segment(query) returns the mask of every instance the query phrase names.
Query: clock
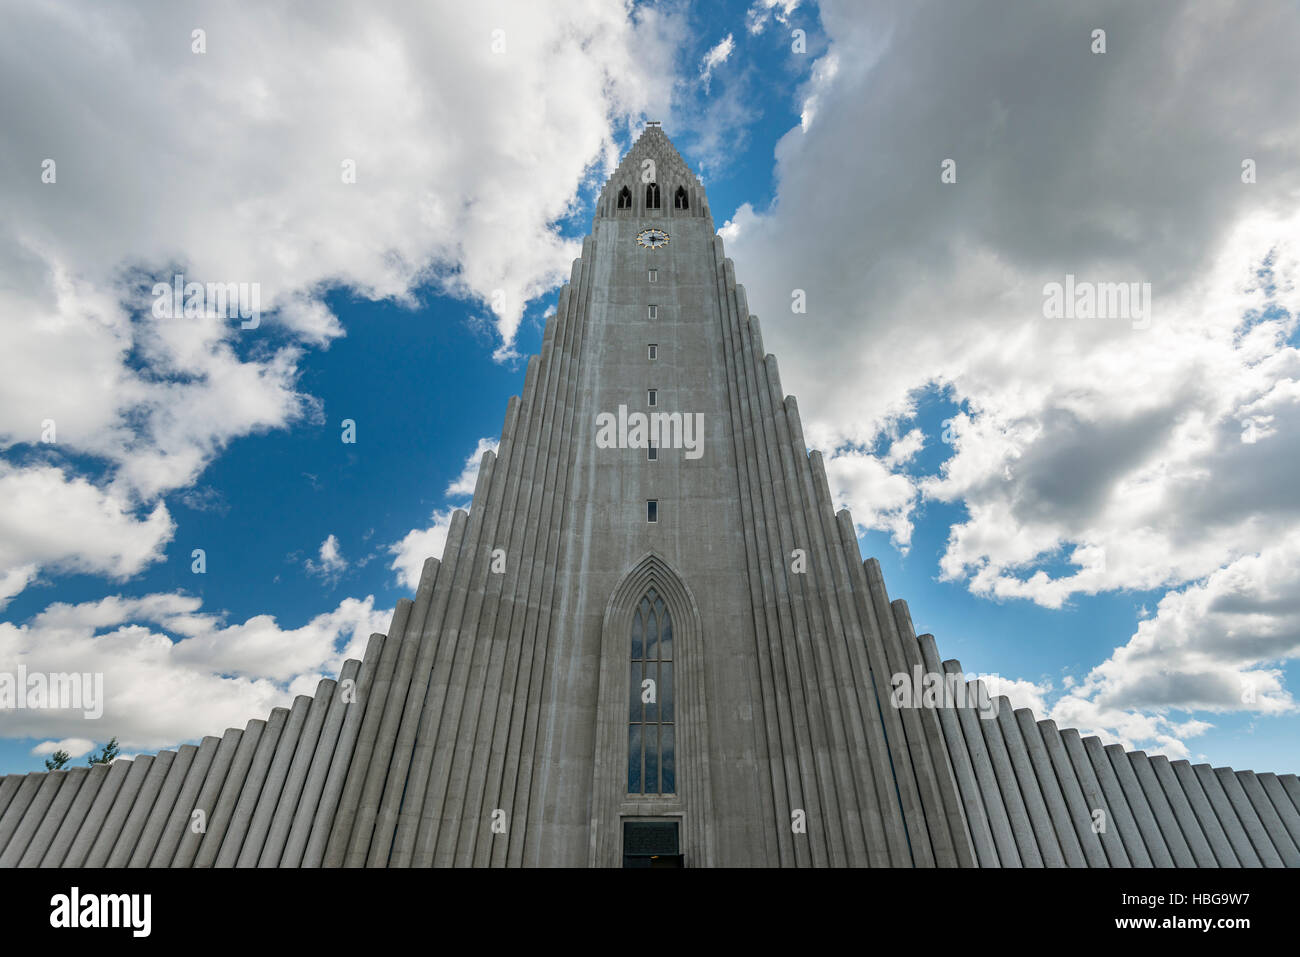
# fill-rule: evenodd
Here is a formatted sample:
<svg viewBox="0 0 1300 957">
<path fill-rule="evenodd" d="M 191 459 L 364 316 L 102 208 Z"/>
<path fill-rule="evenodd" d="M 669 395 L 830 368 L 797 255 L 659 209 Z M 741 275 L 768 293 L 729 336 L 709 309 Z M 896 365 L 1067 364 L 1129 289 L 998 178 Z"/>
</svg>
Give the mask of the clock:
<svg viewBox="0 0 1300 957">
<path fill-rule="evenodd" d="M 657 249 L 666 245 L 669 241 L 669 236 L 664 230 L 657 228 L 647 228 L 638 233 L 636 239 L 637 245 L 643 247 L 651 249 Z"/>
</svg>

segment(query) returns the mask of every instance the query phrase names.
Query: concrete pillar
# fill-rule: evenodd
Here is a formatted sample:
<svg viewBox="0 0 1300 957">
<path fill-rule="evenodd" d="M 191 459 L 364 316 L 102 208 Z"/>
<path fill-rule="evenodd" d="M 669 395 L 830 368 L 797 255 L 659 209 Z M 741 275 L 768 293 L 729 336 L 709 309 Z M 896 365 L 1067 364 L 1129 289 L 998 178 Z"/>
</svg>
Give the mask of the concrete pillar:
<svg viewBox="0 0 1300 957">
<path fill-rule="evenodd" d="M 1216 866 L 1237 868 L 1241 866 L 1224 829 L 1189 762 L 1184 760 L 1170 762 L 1169 766 L 1174 773 L 1205 837 L 1214 856 Z"/>
<path fill-rule="evenodd" d="M 176 757 L 175 751 L 162 751 L 154 757 L 144 781 L 131 806 L 118 838 L 105 865 L 112 868 L 126 868 L 139 842 L 152 809 L 161 791 L 163 783 Z"/>
<path fill-rule="evenodd" d="M 1033 832 L 1036 844 L 1046 867 L 1063 867 L 1068 866 L 1032 765 L 1030 753 L 1020 729 L 1009 700 L 1005 695 L 995 698 L 997 709 L 997 721 L 1005 743 L 1007 754 L 1014 772 L 1014 780 L 1019 789 Z"/>
<path fill-rule="evenodd" d="M 133 848 L 127 866 L 133 868 L 148 867 L 157 847 L 167 821 L 172 813 L 191 766 L 199 749 L 193 745 L 181 745 L 173 759 L 138 840 Z"/>
<path fill-rule="evenodd" d="M 1106 745 L 1105 750 L 1151 859 L 1153 867 L 1177 867 L 1145 792 L 1131 764 L 1129 754 L 1119 745 Z"/>
<path fill-rule="evenodd" d="M 1206 836 L 1203 832 L 1193 808 L 1167 758 L 1162 755 L 1154 755 L 1149 758 L 1149 765 L 1161 787 L 1197 867 L 1217 867 L 1217 860 Z"/>
<path fill-rule="evenodd" d="M 1230 843 L 1234 854 L 1242 867 L 1259 867 L 1264 866 L 1258 854 L 1252 844 L 1218 778 L 1208 764 L 1201 764 L 1191 767 Z"/>
<path fill-rule="evenodd" d="M 58 832 L 88 775 L 88 768 L 76 767 L 55 774 L 60 775 L 62 783 L 54 800 L 17 864 L 18 867 L 29 868 L 39 867 L 44 857 L 49 851 Z"/>
</svg>

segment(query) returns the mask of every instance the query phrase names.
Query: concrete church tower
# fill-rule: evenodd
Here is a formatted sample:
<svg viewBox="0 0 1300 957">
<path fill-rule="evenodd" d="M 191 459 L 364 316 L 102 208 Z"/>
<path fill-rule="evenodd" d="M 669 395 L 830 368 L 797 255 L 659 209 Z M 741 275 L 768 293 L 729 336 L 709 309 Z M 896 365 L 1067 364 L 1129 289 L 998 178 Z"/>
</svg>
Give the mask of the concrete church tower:
<svg viewBox="0 0 1300 957">
<path fill-rule="evenodd" d="M 986 697 L 954 661 L 941 662 L 933 637 L 915 635 L 905 602 L 889 599 L 876 561 L 862 561 L 851 516 L 834 510 L 820 454 L 806 451 L 795 398 L 786 396 L 710 215 L 704 190 L 657 124 L 650 124 L 601 192 L 593 225 L 518 397 L 508 403 L 499 451 L 483 455 L 471 510 L 454 514 L 443 557 L 427 560 L 415 598 L 398 603 L 387 635 L 373 635 L 364 657 L 288 708 L 193 745 L 111 765 L 0 778 L 0 866 L 1255 866 L 1300 866 L 1300 785 L 1294 775 L 1253 774 L 1124 751 Z"/>
</svg>

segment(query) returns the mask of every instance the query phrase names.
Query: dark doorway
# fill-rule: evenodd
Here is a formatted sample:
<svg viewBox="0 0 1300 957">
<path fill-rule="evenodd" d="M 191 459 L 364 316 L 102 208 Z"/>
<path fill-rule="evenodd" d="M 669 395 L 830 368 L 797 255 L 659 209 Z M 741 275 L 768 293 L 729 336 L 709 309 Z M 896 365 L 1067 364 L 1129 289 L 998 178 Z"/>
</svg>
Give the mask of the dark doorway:
<svg viewBox="0 0 1300 957">
<path fill-rule="evenodd" d="M 684 868 L 684 859 L 679 849 L 678 822 L 664 821 L 625 821 L 623 827 L 623 850 L 624 868 Z"/>
</svg>

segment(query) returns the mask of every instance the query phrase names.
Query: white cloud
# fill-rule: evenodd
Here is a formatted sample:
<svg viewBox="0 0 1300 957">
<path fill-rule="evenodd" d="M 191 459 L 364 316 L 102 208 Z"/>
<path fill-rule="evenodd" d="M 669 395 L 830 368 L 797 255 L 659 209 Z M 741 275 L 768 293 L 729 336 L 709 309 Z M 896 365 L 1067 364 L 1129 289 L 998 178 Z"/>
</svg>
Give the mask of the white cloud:
<svg viewBox="0 0 1300 957">
<path fill-rule="evenodd" d="M 85 756 L 95 749 L 95 743 L 89 739 L 81 738 L 67 738 L 59 741 L 45 741 L 37 744 L 32 750 L 32 754 L 41 757 L 51 755 L 60 750 L 67 752 L 70 759 L 74 760 Z"/>
<path fill-rule="evenodd" d="M 41 569 L 98 574 L 122 581 L 163 557 L 163 547 L 171 540 L 175 525 L 162 502 L 141 515 L 124 496 L 111 490 L 101 490 L 83 478 L 70 477 L 63 469 L 41 465 L 21 469 L 0 461 L 0 603 L 0 608 L 39 576 Z"/>
<path fill-rule="evenodd" d="M 48 468 L 63 470 L 63 497 L 101 498 L 104 515 L 71 550 L 55 534 L 9 539 L 0 558 L 0 598 L 14 595 L 42 573 L 71 567 L 125 577 L 146 564 L 170 535 L 160 497 L 189 487 L 231 440 L 319 416 L 320 403 L 297 388 L 301 354 L 345 332 L 322 298 L 331 287 L 414 306 L 413 290 L 428 284 L 479 303 L 501 302 L 493 321 L 498 357 L 510 357 L 525 304 L 565 279 L 579 247 L 553 226 L 571 211 L 582 188 L 615 162 L 614 135 L 649 110 L 667 110 L 680 14 L 574 0 L 549 5 L 482 3 L 435 10 L 417 5 L 371 9 L 324 1 L 307 9 L 203 4 L 180 10 L 162 5 L 143 18 L 129 3 L 98 3 L 92 13 L 69 16 L 57 6 L 16 11 L 0 38 L 0 79 L 7 129 L 0 150 L 0 448 L 14 457 L 14 467 L 53 487 Z M 263 316 L 254 330 L 220 318 L 153 319 L 152 284 L 178 273 L 193 282 L 257 283 Z M 191 52 L 191 31 L 197 23 L 207 32 L 207 53 Z M 42 162 L 55 161 L 55 182 L 42 182 Z M 58 432 L 54 444 L 39 445 L 48 421 Z M 355 183 L 343 181 L 349 163 L 355 163 Z M 310 42 L 270 42 L 295 35 Z"/>
<path fill-rule="evenodd" d="M 303 565 L 309 574 L 320 578 L 328 583 L 336 583 L 349 566 L 348 562 L 342 557 L 337 536 L 331 533 L 321 545 L 319 551 L 319 562 L 308 558 Z"/>
<path fill-rule="evenodd" d="M 246 724 L 251 717 L 265 717 L 272 707 L 287 705 L 297 693 L 311 693 L 321 677 L 335 676 L 347 657 L 359 658 L 371 633 L 386 631 L 392 610 L 375 610 L 372 598 L 346 600 L 298 628 L 283 629 L 272 616 L 257 616 L 239 624 L 224 625 L 221 616 L 201 611 L 201 599 L 177 593 L 159 593 L 133 598 L 117 596 L 78 604 L 54 603 L 24 624 L 0 623 L 0 669 L 8 671 L 23 665 L 31 672 L 102 673 L 105 702 L 103 717 L 89 722 L 80 713 L 19 708 L 6 713 L 4 732 L 7 736 L 44 738 L 65 746 L 68 738 L 119 739 L 123 750 L 146 752 Z"/>
<path fill-rule="evenodd" d="M 450 498 L 471 497 L 474 492 L 482 456 L 488 451 L 496 452 L 499 446 L 499 440 L 491 437 L 479 438 L 475 451 L 470 454 L 460 475 L 448 487 L 445 494 Z"/>
<path fill-rule="evenodd" d="M 851 449 L 839 451 L 824 459 L 830 491 L 836 508 L 849 508 L 860 534 L 869 529 L 889 531 L 894 544 L 905 551 L 910 542 L 913 525 L 909 517 L 916 503 L 917 493 L 913 480 L 906 474 L 891 470 L 891 462 L 861 451 Z"/>
<path fill-rule="evenodd" d="M 700 66 L 700 75 L 706 91 L 709 89 L 713 70 L 728 60 L 734 50 L 733 34 L 729 34 L 704 54 Z"/>
<path fill-rule="evenodd" d="M 826 460 L 838 497 L 853 507 L 860 527 L 888 528 L 904 542 L 910 510 L 926 498 L 964 506 L 966 518 L 952 528 L 940 573 L 987 597 L 1024 599 L 1059 608 L 1076 596 L 1139 589 L 1193 589 L 1235 563 L 1300 542 L 1300 500 L 1293 493 L 1300 463 L 1300 90 L 1269 65 L 1281 61 L 1300 32 L 1300 12 L 1292 7 L 1191 3 L 1159 12 L 1116 2 L 1085 10 L 908 2 L 869 5 L 828 1 L 818 7 L 830 45 L 797 98 L 804 119 L 775 150 L 777 193 L 771 209 L 741 208 L 722 231 L 752 307 L 763 319 L 766 346 L 782 358 L 783 382 L 799 397 L 809 444 L 825 450 L 874 448 L 907 423 L 923 390 L 939 388 L 963 409 L 952 421 L 953 454 L 938 475 L 912 475 L 912 458 L 894 464 L 851 451 Z M 1165 697 L 1116 694 L 1112 710 L 1100 721 L 1078 703 L 1103 699 L 1098 678 L 1067 697 L 1075 721 L 1177 749 L 1201 724 L 1131 710 L 1222 700 L 1222 685 L 1243 670 L 1257 675 L 1263 700 L 1280 700 L 1262 659 L 1210 667 L 1220 698 L 1172 679 Z M 1151 282 L 1154 310 L 1149 325 L 1123 320 L 1047 320 L 1043 314 L 1043 286 L 1068 275 L 1095 282 Z M 1209 617 L 1200 640 L 1220 652 L 1245 633 L 1286 632 L 1286 616 L 1257 597 L 1247 597 L 1259 618 Z M 1111 36 L 1126 37 L 1102 57 L 1088 51 L 1090 28 L 1105 19 Z M 1240 158 L 1253 157 L 1269 177 L 1251 186 L 1240 182 Z M 1152 642 L 1174 645 L 1176 632 L 1167 623 L 1150 631 Z M 807 291 L 808 314 L 791 315 L 792 288 Z M 940 182 L 941 163 L 956 160 L 957 182 Z M 913 83 L 916 63 L 927 63 L 925 84 Z"/>
<path fill-rule="evenodd" d="M 990 699 L 1005 695 L 1014 709 L 1029 708 L 1037 718 L 1046 717 L 1048 710 L 1045 697 L 1053 690 L 1050 682 L 1035 682 L 1023 679 L 1012 679 L 996 674 L 981 674 L 976 677 L 983 682 Z"/>
<path fill-rule="evenodd" d="M 390 567 L 397 572 L 397 581 L 414 592 L 418 585 L 425 560 L 431 557 L 442 558 L 454 509 L 435 510 L 431 517 L 432 525 L 424 529 L 415 529 L 407 533 L 400 541 L 389 547 L 389 551 L 396 556 Z"/>
<path fill-rule="evenodd" d="M 397 582 L 412 590 L 417 589 L 425 561 L 431 557 L 442 558 L 452 517 L 457 507 L 468 510 L 470 503 L 464 502 L 458 506 L 435 510 L 431 516 L 432 524 L 422 529 L 413 529 L 398 542 L 389 546 L 388 551 L 395 556 L 390 568 L 397 572 Z M 479 439 L 475 449 L 467 458 L 463 469 L 459 476 L 448 485 L 445 494 L 450 501 L 473 497 L 482 455 L 488 451 L 497 452 L 500 440 L 485 437 Z"/>
<path fill-rule="evenodd" d="M 775 20 L 783 25 L 788 25 L 790 15 L 800 4 L 801 0 L 756 0 L 746 13 L 746 23 L 748 31 L 752 34 L 760 34 L 765 30 L 771 20 Z"/>
</svg>

